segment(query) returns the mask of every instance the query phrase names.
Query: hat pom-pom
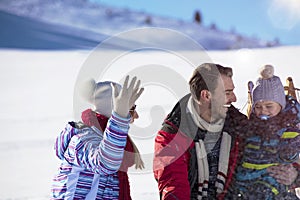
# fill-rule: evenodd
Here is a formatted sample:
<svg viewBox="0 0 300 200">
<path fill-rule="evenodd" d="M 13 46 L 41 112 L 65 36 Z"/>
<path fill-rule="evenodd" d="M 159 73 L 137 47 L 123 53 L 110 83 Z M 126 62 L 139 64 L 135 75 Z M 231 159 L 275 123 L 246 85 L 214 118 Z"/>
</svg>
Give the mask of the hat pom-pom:
<svg viewBox="0 0 300 200">
<path fill-rule="evenodd" d="M 261 69 L 260 74 L 262 79 L 268 79 L 273 77 L 274 73 L 274 67 L 271 65 L 266 65 Z"/>
<path fill-rule="evenodd" d="M 88 79 L 90 80 L 83 81 L 81 85 L 80 83 L 79 89 L 79 93 L 82 98 L 87 101 L 91 103 L 92 103 L 93 99 L 94 92 L 96 88 L 96 83 L 94 79 Z"/>
</svg>

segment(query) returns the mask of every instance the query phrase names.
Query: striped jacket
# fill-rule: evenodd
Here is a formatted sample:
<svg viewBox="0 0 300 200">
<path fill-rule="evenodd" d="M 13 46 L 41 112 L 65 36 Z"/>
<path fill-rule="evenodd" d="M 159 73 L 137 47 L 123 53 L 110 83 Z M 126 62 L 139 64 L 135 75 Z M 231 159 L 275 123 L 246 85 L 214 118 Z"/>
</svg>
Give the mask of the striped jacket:
<svg viewBox="0 0 300 200">
<path fill-rule="evenodd" d="M 268 174 L 267 169 L 268 167 L 288 163 L 292 163 L 297 161 L 299 157 L 300 131 L 299 129 L 284 129 L 278 132 L 278 138 L 274 137 L 268 141 L 265 141 L 261 138 L 257 136 L 250 137 L 246 139 L 246 144 L 241 165 L 237 167 L 235 189 L 246 199 L 286 199 L 293 197 L 293 199 L 298 199 L 293 194 L 289 194 L 290 187 L 279 183 L 276 179 Z"/>
<path fill-rule="evenodd" d="M 90 127 L 81 123 L 69 122 L 65 128 L 56 139 L 55 148 L 57 157 L 62 161 L 59 169 L 53 180 L 53 183 L 51 191 L 51 199 L 99 199 L 104 200 L 109 199 L 111 200 L 118 199 L 119 191 L 119 184 L 117 172 L 120 167 L 123 157 L 124 149 L 129 128 L 130 118 L 122 118 L 115 113 L 111 117 L 108 122 L 104 134 L 94 126 Z"/>
</svg>

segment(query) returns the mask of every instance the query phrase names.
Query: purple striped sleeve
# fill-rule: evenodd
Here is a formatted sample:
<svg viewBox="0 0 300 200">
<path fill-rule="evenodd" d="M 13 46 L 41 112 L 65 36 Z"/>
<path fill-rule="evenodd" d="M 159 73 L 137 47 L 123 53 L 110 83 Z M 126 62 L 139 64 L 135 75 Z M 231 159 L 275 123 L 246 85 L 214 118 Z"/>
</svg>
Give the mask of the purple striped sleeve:
<svg viewBox="0 0 300 200">
<path fill-rule="evenodd" d="M 123 159 L 124 149 L 126 145 L 127 138 L 129 127 L 130 117 L 126 118 L 122 118 L 115 113 L 113 113 L 112 117 L 108 120 L 107 126 L 103 134 L 97 129 L 93 127 L 85 128 L 85 130 L 82 130 L 83 134 L 77 134 L 73 136 L 68 147 L 68 149 L 65 153 L 64 156 L 68 162 L 85 168 L 99 174 L 103 173 L 106 174 L 111 174 L 117 172 L 121 164 Z"/>
</svg>

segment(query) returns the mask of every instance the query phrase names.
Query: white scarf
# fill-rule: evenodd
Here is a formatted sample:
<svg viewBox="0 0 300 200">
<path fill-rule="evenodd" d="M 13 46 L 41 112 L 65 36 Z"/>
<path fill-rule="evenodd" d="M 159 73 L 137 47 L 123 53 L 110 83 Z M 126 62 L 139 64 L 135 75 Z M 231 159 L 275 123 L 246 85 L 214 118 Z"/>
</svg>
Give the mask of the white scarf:
<svg viewBox="0 0 300 200">
<path fill-rule="evenodd" d="M 190 112 L 192 116 L 194 123 L 200 128 L 209 132 L 218 132 L 222 131 L 225 119 L 220 119 L 217 121 L 213 123 L 209 123 L 207 122 L 202 118 L 199 115 L 196 108 L 194 107 L 196 106 L 194 101 L 192 97 L 190 97 L 190 98 L 187 105 L 188 112 Z"/>
<path fill-rule="evenodd" d="M 198 195 L 198 200 L 200 200 L 207 195 L 207 190 L 202 189 L 208 187 L 209 175 L 209 167 L 207 159 L 207 154 L 203 140 L 199 140 L 198 142 L 195 142 L 196 154 L 197 158 L 198 170 L 198 186 L 199 184 L 198 193 L 203 195 Z M 229 159 L 231 144 L 231 136 L 227 132 L 223 132 L 220 150 L 217 179 L 221 181 L 216 181 L 217 193 L 221 193 L 223 191 L 225 182 L 227 175 Z M 226 120 L 222 119 L 219 120 L 215 123 L 211 124 L 207 122 L 201 118 L 196 110 L 192 97 L 190 97 L 187 107 L 187 111 L 191 113 L 193 120 L 198 127 L 209 132 L 221 132 L 223 128 L 224 122 Z"/>
</svg>

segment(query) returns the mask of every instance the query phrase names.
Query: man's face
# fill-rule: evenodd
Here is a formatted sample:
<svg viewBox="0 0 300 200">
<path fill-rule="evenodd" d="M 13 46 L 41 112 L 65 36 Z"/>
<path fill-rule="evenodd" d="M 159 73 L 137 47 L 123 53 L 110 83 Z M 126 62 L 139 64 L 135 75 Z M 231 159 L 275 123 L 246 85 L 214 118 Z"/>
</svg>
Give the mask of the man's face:
<svg viewBox="0 0 300 200">
<path fill-rule="evenodd" d="M 227 113 L 228 109 L 232 102 L 236 102 L 236 97 L 233 91 L 235 87 L 231 78 L 224 75 L 221 75 L 219 79 L 217 88 L 215 90 L 212 94 L 211 105 L 211 114 L 212 120 L 219 120 L 217 119 L 225 118 Z"/>
</svg>

